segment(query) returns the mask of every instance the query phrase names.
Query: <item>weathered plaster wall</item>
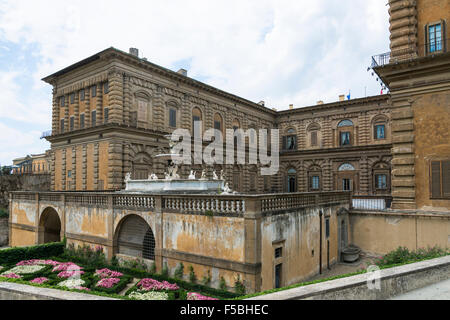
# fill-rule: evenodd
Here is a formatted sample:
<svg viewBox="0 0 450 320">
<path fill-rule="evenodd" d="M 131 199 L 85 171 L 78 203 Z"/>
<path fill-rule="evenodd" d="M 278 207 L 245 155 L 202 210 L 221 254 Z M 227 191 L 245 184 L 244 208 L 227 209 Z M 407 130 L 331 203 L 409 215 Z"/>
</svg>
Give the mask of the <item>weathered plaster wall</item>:
<svg viewBox="0 0 450 320">
<path fill-rule="evenodd" d="M 0 208 L 5 208 L 6 210 L 9 206 L 9 192 L 16 191 L 46 191 L 50 190 L 50 175 L 46 174 L 42 174 L 30 175 L 0 175 Z"/>
<path fill-rule="evenodd" d="M 404 246 L 412 250 L 423 247 L 433 246 L 437 245 L 443 248 L 450 247 L 450 215 L 437 215 L 433 216 L 429 215 L 413 214 L 409 215 L 382 213 L 357 213 L 353 212 L 350 214 L 351 234 L 351 238 L 353 243 L 360 247 L 363 251 L 380 254 L 384 254 L 396 249 L 400 246 Z"/>
<path fill-rule="evenodd" d="M 272 289 L 275 285 L 275 266 L 281 263 L 283 265 L 282 269 L 281 286 L 285 286 L 299 282 L 319 273 L 320 245 L 320 221 L 319 212 L 323 211 L 322 222 L 322 268 L 327 268 L 327 239 L 330 243 L 329 252 L 330 254 L 329 259 L 330 265 L 335 263 L 338 258 L 338 225 L 337 212 L 342 206 L 334 206 L 326 208 L 310 208 L 294 212 L 269 216 L 264 218 L 262 224 L 262 290 Z M 328 216 L 330 220 L 330 237 L 326 239 L 325 220 Z M 275 248 L 282 247 L 282 258 L 275 259 Z"/>
<path fill-rule="evenodd" d="M 0 218 L 0 247 L 7 245 L 8 245 L 9 229 L 8 218 Z"/>
</svg>

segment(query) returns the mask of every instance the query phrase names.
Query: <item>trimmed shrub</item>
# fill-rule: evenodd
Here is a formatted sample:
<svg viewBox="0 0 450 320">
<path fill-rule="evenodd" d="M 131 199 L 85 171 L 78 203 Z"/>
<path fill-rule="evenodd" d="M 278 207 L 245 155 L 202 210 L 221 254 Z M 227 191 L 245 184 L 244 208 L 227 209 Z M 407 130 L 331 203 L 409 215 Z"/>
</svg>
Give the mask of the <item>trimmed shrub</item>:
<svg viewBox="0 0 450 320">
<path fill-rule="evenodd" d="M 6 266 L 15 264 L 22 260 L 39 259 L 45 259 L 49 258 L 53 256 L 58 256 L 63 254 L 64 250 L 64 245 L 62 242 L 58 242 L 26 247 L 18 247 L 5 249 L 0 251 L 0 265 Z"/>
</svg>

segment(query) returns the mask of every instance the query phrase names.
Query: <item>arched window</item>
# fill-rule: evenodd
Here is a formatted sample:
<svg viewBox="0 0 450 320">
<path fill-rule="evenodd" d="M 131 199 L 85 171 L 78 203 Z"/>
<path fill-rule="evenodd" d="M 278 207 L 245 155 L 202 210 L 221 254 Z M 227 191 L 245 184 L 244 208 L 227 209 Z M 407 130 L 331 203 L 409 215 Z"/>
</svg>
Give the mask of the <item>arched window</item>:
<svg viewBox="0 0 450 320">
<path fill-rule="evenodd" d="M 376 117 L 375 117 L 372 122 L 374 135 L 374 139 L 377 140 L 382 140 L 386 139 L 386 131 L 387 119 L 385 116 L 381 115 Z"/>
<path fill-rule="evenodd" d="M 353 132 L 353 122 L 347 119 L 342 121 L 338 124 L 339 140 L 339 145 L 342 146 L 351 146 L 352 144 L 353 136 L 352 138 Z"/>
<path fill-rule="evenodd" d="M 353 122 L 350 120 L 347 119 L 342 121 L 338 124 L 338 127 L 342 127 L 353 126 Z"/>
<path fill-rule="evenodd" d="M 316 192 L 321 190 L 322 188 L 321 183 L 322 183 L 321 179 L 322 171 L 320 167 L 318 166 L 313 166 L 308 169 L 308 178 L 309 182 L 308 189 L 311 192 Z"/>
<path fill-rule="evenodd" d="M 345 163 L 341 165 L 338 170 L 341 171 L 353 171 L 355 170 L 354 166 L 348 163 Z"/>
<path fill-rule="evenodd" d="M 223 119 L 222 117 L 219 113 L 215 113 L 214 118 L 214 129 L 215 129 L 221 132 L 223 137 L 223 132 L 224 128 L 223 123 Z"/>
<path fill-rule="evenodd" d="M 195 106 L 192 110 L 192 130 L 193 128 L 193 131 L 196 126 L 196 124 L 199 125 L 201 124 L 199 122 L 203 120 L 202 117 L 202 113 L 200 109 L 196 107 Z M 200 126 L 199 128 L 200 130 L 198 131 L 202 132 L 202 126 Z"/>
<path fill-rule="evenodd" d="M 316 123 L 312 123 L 312 124 L 308 126 L 307 130 L 309 135 L 309 139 L 310 145 L 311 147 L 315 147 L 319 145 L 319 137 L 320 126 Z"/>
<path fill-rule="evenodd" d="M 120 254 L 152 260 L 155 260 L 155 238 L 152 230 L 144 219 L 136 215 L 129 215 L 122 220 L 119 226 L 116 237 L 116 246 L 115 251 Z"/>
<path fill-rule="evenodd" d="M 372 178 L 373 176 L 373 189 L 375 193 L 385 193 L 389 191 L 390 187 L 390 168 L 388 164 L 383 162 L 377 162 L 373 167 Z"/>
<path fill-rule="evenodd" d="M 178 107 L 176 103 L 172 101 L 168 102 L 167 104 L 168 122 L 168 126 L 171 128 L 177 128 L 178 122 Z"/>
<path fill-rule="evenodd" d="M 284 136 L 283 137 L 283 144 L 282 146 L 284 151 L 292 151 L 297 150 L 297 137 L 295 129 L 291 128 L 286 131 L 288 133 Z"/>
<path fill-rule="evenodd" d="M 297 173 L 295 169 L 293 168 L 292 168 L 287 171 L 287 192 L 291 193 L 296 192 L 297 192 Z"/>
</svg>

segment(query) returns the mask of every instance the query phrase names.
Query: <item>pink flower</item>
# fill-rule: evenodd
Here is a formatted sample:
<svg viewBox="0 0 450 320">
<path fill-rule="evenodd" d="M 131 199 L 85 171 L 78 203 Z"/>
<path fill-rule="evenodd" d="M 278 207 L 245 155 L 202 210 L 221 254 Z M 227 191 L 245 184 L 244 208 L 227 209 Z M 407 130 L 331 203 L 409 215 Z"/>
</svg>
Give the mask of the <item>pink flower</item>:
<svg viewBox="0 0 450 320">
<path fill-rule="evenodd" d="M 36 278 L 30 281 L 32 283 L 42 284 L 43 283 L 48 281 L 48 278 L 44 277 L 39 277 L 41 278 Z"/>
<path fill-rule="evenodd" d="M 109 288 L 111 288 L 119 282 L 120 282 L 120 279 L 118 278 L 105 278 L 98 281 L 99 282 L 95 285 L 98 287 Z"/>
<path fill-rule="evenodd" d="M 44 260 L 34 259 L 32 260 L 27 260 L 21 261 L 15 265 L 17 266 L 42 265 L 53 265 L 55 266 L 61 263 L 56 261 L 50 260 Z"/>
<path fill-rule="evenodd" d="M 218 300 L 218 299 L 205 296 L 201 295 L 197 293 L 191 292 L 190 291 L 187 295 L 187 300 Z"/>
<path fill-rule="evenodd" d="M 106 278 L 113 277 L 115 278 L 123 276 L 123 273 L 118 272 L 110 270 L 111 269 L 103 268 L 105 269 L 96 270 L 95 275 L 101 278 Z"/>
<path fill-rule="evenodd" d="M 170 290 L 175 291 L 179 289 L 178 285 L 174 284 L 170 284 L 169 282 L 165 281 L 160 282 L 156 280 L 149 278 L 145 278 L 140 281 L 137 286 L 142 290 L 148 291 L 153 290 Z"/>
<path fill-rule="evenodd" d="M 74 270 L 72 271 L 63 271 L 59 273 L 58 272 L 58 277 L 63 278 L 69 278 L 77 276 L 82 276 L 80 275 L 84 274 L 84 271 L 80 271 Z"/>
<path fill-rule="evenodd" d="M 8 273 L 10 274 L 6 274 L 0 275 L 0 277 L 8 278 L 12 278 L 17 279 L 21 278 L 21 276 L 14 273 Z"/>
<path fill-rule="evenodd" d="M 80 287 L 75 287 L 72 289 L 82 290 L 86 291 L 90 291 L 90 289 L 85 287 L 79 286 Z"/>
<path fill-rule="evenodd" d="M 78 271 L 83 269 L 83 268 L 71 262 L 66 262 L 68 263 L 60 263 L 54 267 L 52 271 L 54 272 L 59 271 Z"/>
</svg>

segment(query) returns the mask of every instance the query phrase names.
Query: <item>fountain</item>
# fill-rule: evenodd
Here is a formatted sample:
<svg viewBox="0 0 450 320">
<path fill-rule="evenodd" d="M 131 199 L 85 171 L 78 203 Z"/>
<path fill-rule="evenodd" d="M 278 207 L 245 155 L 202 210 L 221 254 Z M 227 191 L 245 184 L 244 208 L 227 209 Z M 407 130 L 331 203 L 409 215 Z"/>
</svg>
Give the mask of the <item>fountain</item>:
<svg viewBox="0 0 450 320">
<path fill-rule="evenodd" d="M 164 136 L 169 140 L 170 153 L 156 155 L 155 158 L 166 160 L 168 161 L 168 165 L 164 179 L 159 179 L 154 173 L 150 174 L 147 180 L 131 180 L 131 173 L 127 173 L 125 179 L 126 187 L 124 191 L 128 193 L 132 192 L 147 193 L 193 193 L 197 194 L 202 193 L 213 193 L 230 194 L 233 192 L 225 182 L 223 170 L 220 173 L 219 177 L 214 169 L 213 174 L 213 179 L 208 179 L 206 176 L 206 170 L 202 170 L 200 179 L 196 179 L 196 172 L 191 170 L 189 177 L 186 179 L 181 178 L 178 172 L 179 166 L 173 160 L 181 157 L 181 155 L 175 153 L 174 148 L 177 144 L 177 143 L 171 140 L 171 135 Z"/>
</svg>

